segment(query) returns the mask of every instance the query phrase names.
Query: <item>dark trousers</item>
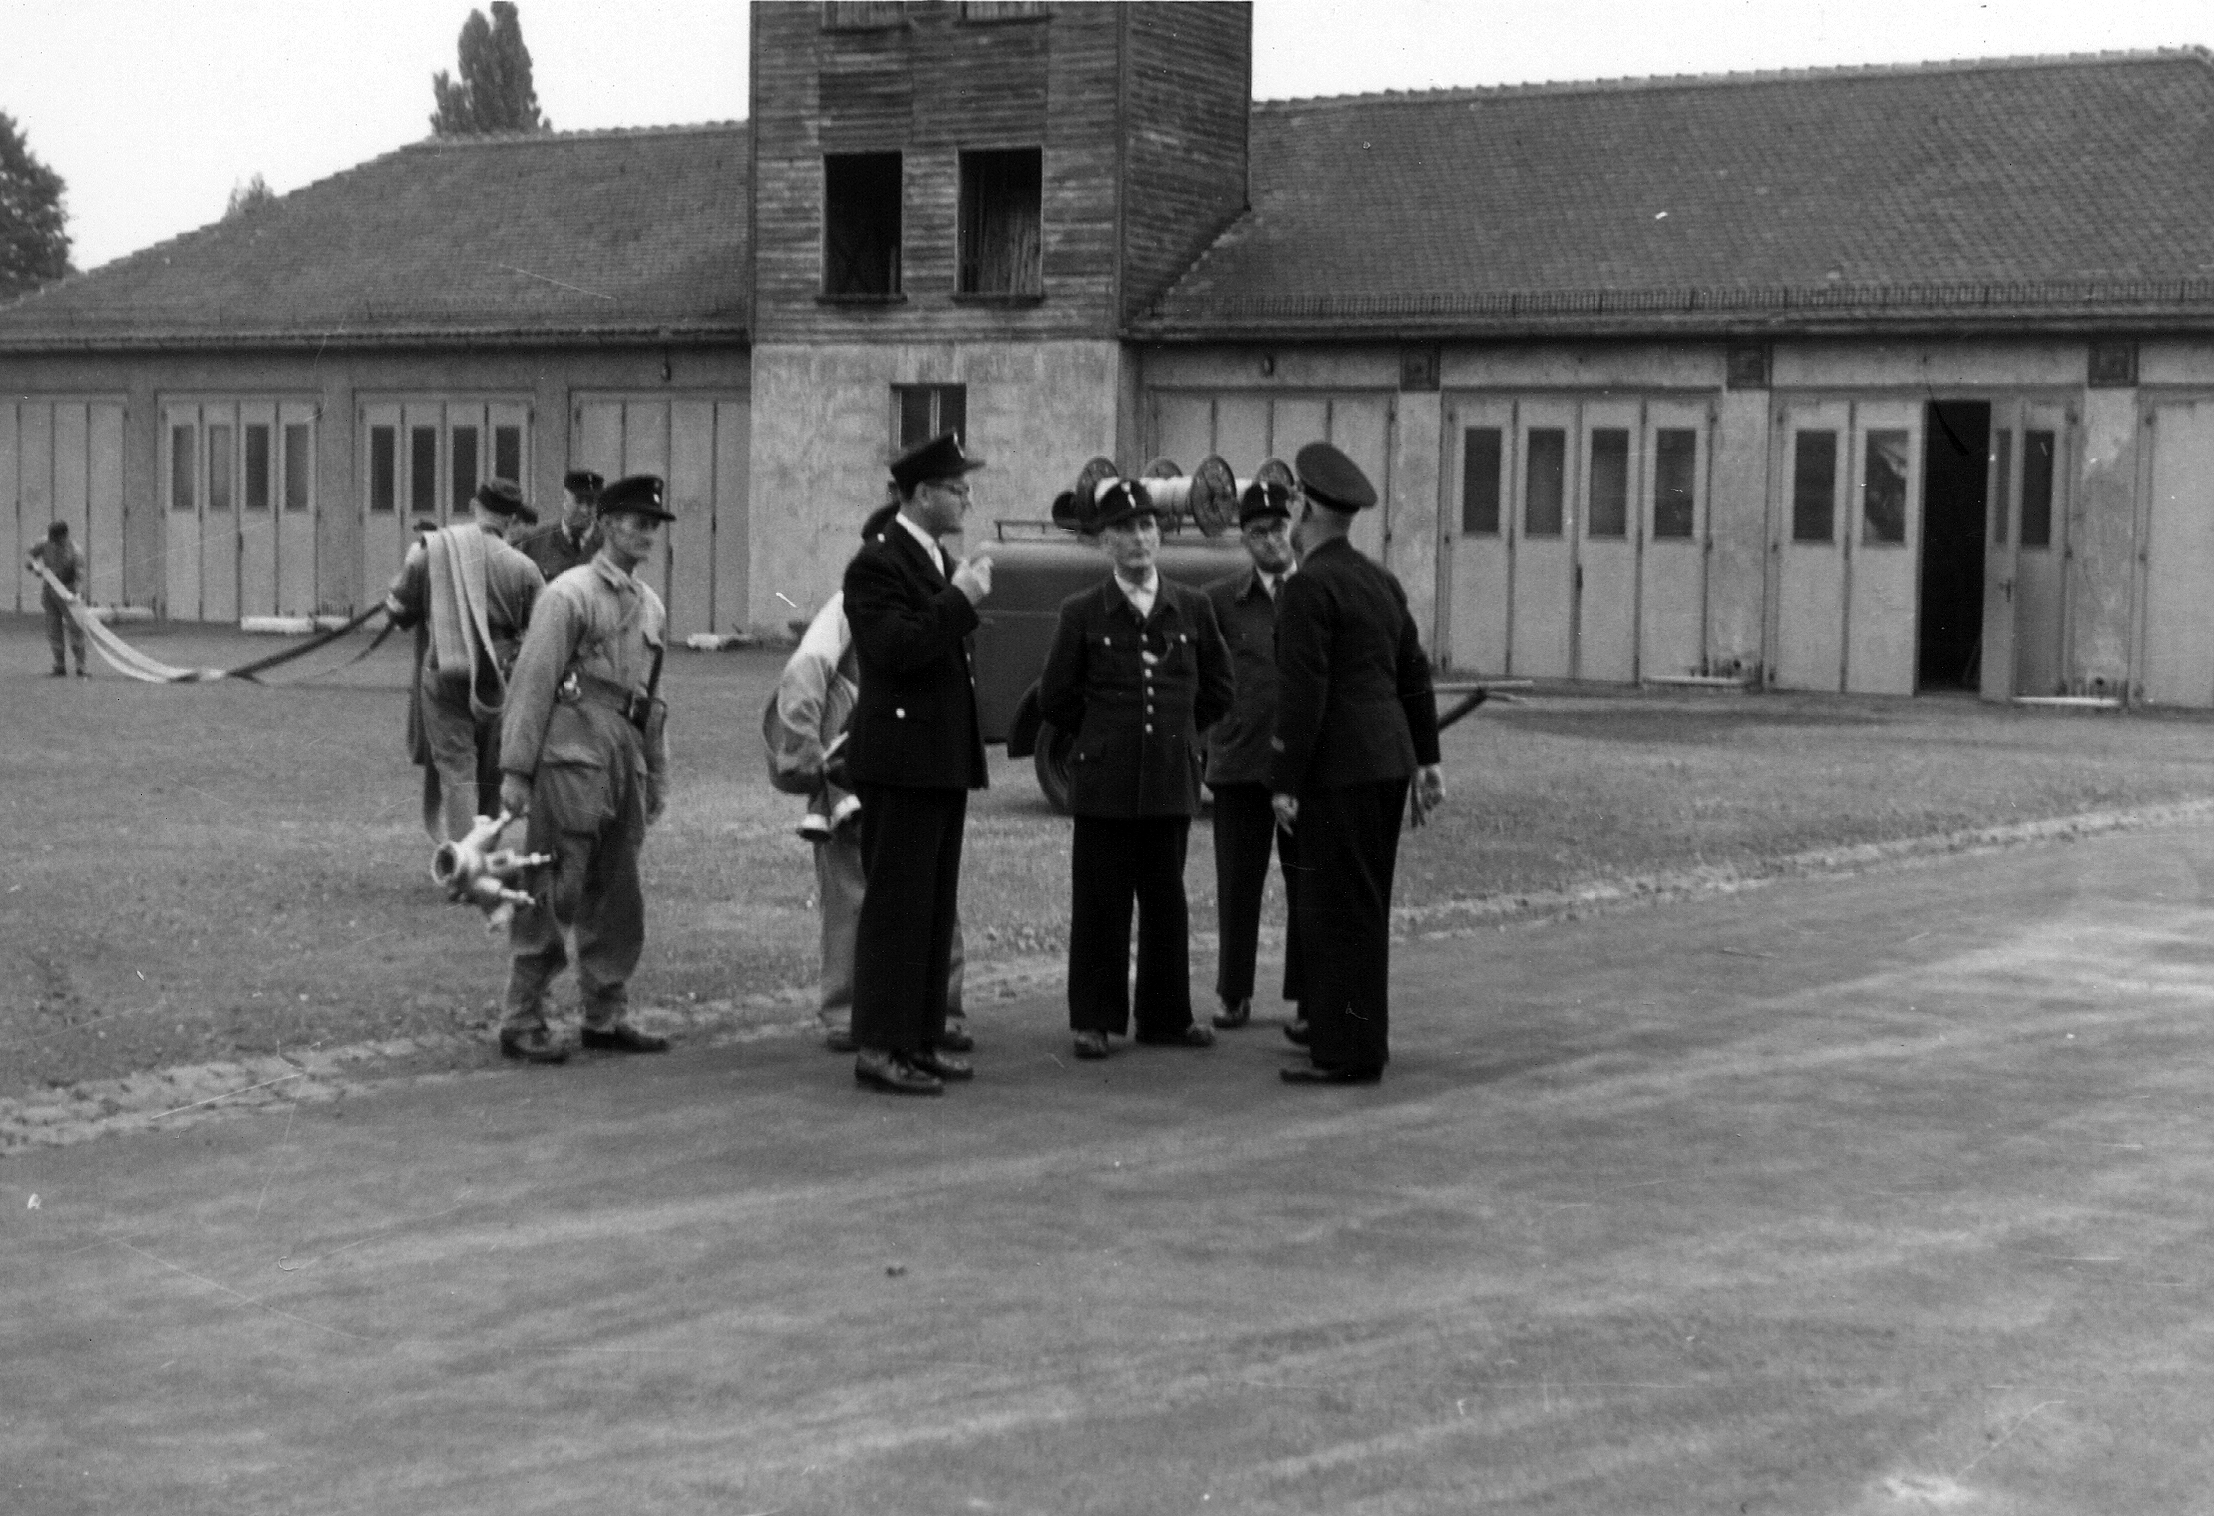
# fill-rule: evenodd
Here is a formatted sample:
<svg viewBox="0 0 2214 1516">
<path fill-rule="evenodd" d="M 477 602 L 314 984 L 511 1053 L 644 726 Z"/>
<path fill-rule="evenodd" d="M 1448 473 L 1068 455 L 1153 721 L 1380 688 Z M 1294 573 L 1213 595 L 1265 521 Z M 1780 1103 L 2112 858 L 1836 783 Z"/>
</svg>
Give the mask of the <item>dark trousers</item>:
<svg viewBox="0 0 2214 1516">
<path fill-rule="evenodd" d="M 1189 925 L 1184 876 L 1191 818 L 1183 816 L 1105 818 L 1075 817 L 1071 862 L 1072 886 L 1068 991 L 1071 1029 L 1122 1035 L 1130 1029 L 1129 957 L 1132 904 L 1138 913 L 1135 1021 L 1139 1037 L 1170 1037 L 1182 1033 L 1193 1021 L 1188 977 Z"/>
<path fill-rule="evenodd" d="M 63 603 L 48 592 L 42 598 L 49 644 L 53 661 L 53 673 L 66 673 L 64 653 L 65 640 L 70 651 L 74 653 L 76 667 L 81 674 L 86 668 L 86 637 L 81 627 L 69 614 Z"/>
<path fill-rule="evenodd" d="M 856 930 L 852 1030 L 859 1048 L 907 1055 L 933 1045 L 945 1031 L 951 946 L 958 912 L 958 885 L 967 799 L 967 790 L 859 786 L 865 886 Z"/>
<path fill-rule="evenodd" d="M 530 838 L 532 849 L 555 854 L 551 888 L 544 899 L 516 910 L 510 929 L 511 962 L 503 1026 L 519 1030 L 545 1026 L 544 1002 L 550 985 L 568 961 L 563 928 L 574 932 L 583 1026 L 596 1031 L 607 1031 L 625 1018 L 628 983 L 643 953 L 645 922 L 639 867 L 640 839 L 624 824 L 615 820 L 595 832 L 566 832 Z"/>
<path fill-rule="evenodd" d="M 1297 824 L 1300 885 L 1295 898 L 1301 921 L 1306 995 L 1303 1001 L 1313 1062 L 1324 1067 L 1379 1069 L 1388 1061 L 1389 914 L 1398 841 L 1410 781 L 1403 779 L 1307 790 L 1300 795 Z"/>
<path fill-rule="evenodd" d="M 1279 862 L 1287 897 L 1287 933 L 1281 997 L 1294 1003 L 1304 999 L 1299 950 L 1302 938 L 1297 905 L 1298 847 L 1295 835 L 1277 829 L 1269 790 L 1263 784 L 1228 784 L 1214 787 L 1213 839 L 1217 879 L 1219 947 L 1216 993 L 1227 1004 L 1251 998 L 1254 988 L 1259 921 L 1273 843 Z"/>
</svg>

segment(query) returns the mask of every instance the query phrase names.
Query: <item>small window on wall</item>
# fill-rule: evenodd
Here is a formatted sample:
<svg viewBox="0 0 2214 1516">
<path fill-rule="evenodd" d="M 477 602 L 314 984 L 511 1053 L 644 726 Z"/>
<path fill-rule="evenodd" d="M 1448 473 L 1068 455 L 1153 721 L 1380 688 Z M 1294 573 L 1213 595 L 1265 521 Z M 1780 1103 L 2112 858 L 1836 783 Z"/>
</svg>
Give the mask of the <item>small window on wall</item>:
<svg viewBox="0 0 2214 1516">
<path fill-rule="evenodd" d="M 2051 431 L 2024 431 L 2024 449 L 2020 546 L 2026 548 L 2049 548 L 2051 544 L 2055 470 L 2056 434 Z"/>
<path fill-rule="evenodd" d="M 1467 428 L 1464 433 L 1464 472 L 1462 510 L 1462 534 L 1474 536 L 1497 536 L 1500 530 L 1503 433 L 1498 427 Z"/>
<path fill-rule="evenodd" d="M 1833 430 L 1803 430 L 1796 432 L 1792 506 L 1792 538 L 1799 542 L 1825 542 L 1833 540 L 1837 435 Z"/>
<path fill-rule="evenodd" d="M 227 424 L 211 424 L 206 427 L 208 447 L 208 507 L 211 512 L 230 513 L 234 505 L 234 483 L 236 462 L 233 447 L 233 428 Z"/>
<path fill-rule="evenodd" d="M 1867 433 L 1863 488 L 1864 544 L 1904 544 L 1906 537 L 1909 435 L 1905 430 L 1880 430 Z"/>
<path fill-rule="evenodd" d="M 410 497 L 415 511 L 435 516 L 438 470 L 438 428 L 430 426 L 415 426 L 410 429 Z"/>
<path fill-rule="evenodd" d="M 1591 433 L 1590 496 L 1588 511 L 1589 535 L 1594 538 L 1626 538 L 1628 533 L 1629 471 L 1629 432 L 1624 429 L 1596 429 Z"/>
<path fill-rule="evenodd" d="M 271 428 L 266 424 L 248 424 L 243 428 L 245 446 L 244 473 L 245 486 L 243 509 L 254 512 L 267 512 L 271 507 Z"/>
<path fill-rule="evenodd" d="M 369 428 L 370 474 L 369 508 L 372 513 L 391 514 L 397 509 L 397 428 L 389 425 L 380 425 Z"/>
<path fill-rule="evenodd" d="M 958 292 L 967 295 L 1042 297 L 1042 150 L 1028 149 L 960 153 L 960 234 Z"/>
<path fill-rule="evenodd" d="M 1527 435 L 1528 455 L 1526 469 L 1524 534 L 1528 537 L 1557 537 L 1563 534 L 1565 489 L 1566 431 L 1559 428 L 1532 428 Z"/>
<path fill-rule="evenodd" d="M 520 484 L 522 479 L 522 427 L 514 425 L 496 425 L 494 429 L 494 476 Z"/>
<path fill-rule="evenodd" d="M 171 428 L 171 510 L 181 512 L 196 511 L 196 429 L 189 425 L 176 425 Z"/>
<path fill-rule="evenodd" d="M 478 485 L 478 431 L 477 427 L 456 425 L 450 428 L 452 512 L 457 517 L 467 514 Z"/>
<path fill-rule="evenodd" d="M 893 385 L 894 452 L 902 452 L 950 430 L 965 446 L 967 441 L 965 423 L 966 385 Z"/>
<path fill-rule="evenodd" d="M 309 440 L 309 427 L 303 423 L 286 423 L 283 428 L 284 458 L 283 472 L 284 490 L 284 509 L 288 512 L 306 512 L 311 505 L 311 450 Z"/>
<path fill-rule="evenodd" d="M 1695 532 L 1697 432 L 1690 429 L 1662 429 L 1655 433 L 1653 532 L 1655 538 L 1691 538 Z"/>
<path fill-rule="evenodd" d="M 1999 429 L 1992 432 L 1993 497 L 1991 502 L 1992 544 L 2004 545 L 2008 540 L 2013 461 L 2012 452 L 2012 434 L 2010 429 Z"/>
<path fill-rule="evenodd" d="M 884 298 L 901 293 L 902 155 L 896 152 L 825 154 L 822 292 L 826 298 Z"/>
</svg>

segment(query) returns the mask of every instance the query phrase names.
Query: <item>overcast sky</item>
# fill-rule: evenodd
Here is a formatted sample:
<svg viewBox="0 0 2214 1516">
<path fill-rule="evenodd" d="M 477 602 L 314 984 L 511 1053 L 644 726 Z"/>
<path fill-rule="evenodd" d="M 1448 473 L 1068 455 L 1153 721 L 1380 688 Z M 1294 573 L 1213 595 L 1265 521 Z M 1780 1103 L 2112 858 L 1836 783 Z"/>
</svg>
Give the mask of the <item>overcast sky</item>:
<svg viewBox="0 0 2214 1516">
<path fill-rule="evenodd" d="M 464 0 L 0 0 L 0 109 L 17 118 L 37 155 L 66 178 L 74 261 L 88 268 L 216 219 L 232 187 L 258 172 L 283 193 L 427 134 L 433 71 L 453 68 Z M 1467 0 L 1258 0 L 1255 9 L 1255 94 L 1267 98 L 1456 86 L 2182 46 L 2214 42 L 2214 0 L 1541 0 L 1509 5 Z M 541 108 L 560 130 L 743 118 L 747 113 L 747 19 L 738 0 L 520 0 Z"/>
</svg>

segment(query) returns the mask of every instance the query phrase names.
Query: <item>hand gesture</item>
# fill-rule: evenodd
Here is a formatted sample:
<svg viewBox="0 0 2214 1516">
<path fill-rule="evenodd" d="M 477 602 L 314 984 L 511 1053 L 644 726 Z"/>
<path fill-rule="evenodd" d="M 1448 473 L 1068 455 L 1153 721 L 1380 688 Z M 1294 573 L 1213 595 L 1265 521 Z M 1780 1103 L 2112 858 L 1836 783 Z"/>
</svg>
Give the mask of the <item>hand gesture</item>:
<svg viewBox="0 0 2214 1516">
<path fill-rule="evenodd" d="M 1299 811 L 1299 801 L 1295 795 L 1280 793 L 1272 796 L 1272 806 L 1278 827 L 1286 833 L 1293 832 Z"/>
<path fill-rule="evenodd" d="M 1418 828 L 1424 825 L 1443 802 L 1445 793 L 1440 766 L 1434 764 L 1420 767 L 1410 791 L 1410 813 L 1412 825 Z"/>
<path fill-rule="evenodd" d="M 972 605 L 978 603 L 990 593 L 993 564 L 989 555 L 981 552 L 959 562 L 951 577 L 951 583 L 965 595 Z"/>
<path fill-rule="evenodd" d="M 512 817 L 520 819 L 528 814 L 532 791 L 531 782 L 518 774 L 503 773 L 500 789 L 500 801 L 502 810 Z"/>
</svg>

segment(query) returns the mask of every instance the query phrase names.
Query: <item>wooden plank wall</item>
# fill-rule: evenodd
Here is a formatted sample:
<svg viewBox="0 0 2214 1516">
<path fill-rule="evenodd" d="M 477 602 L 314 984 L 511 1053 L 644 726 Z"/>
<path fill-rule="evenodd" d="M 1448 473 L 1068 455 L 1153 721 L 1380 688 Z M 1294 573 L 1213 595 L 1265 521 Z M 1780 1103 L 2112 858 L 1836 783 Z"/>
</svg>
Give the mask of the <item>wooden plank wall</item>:
<svg viewBox="0 0 2214 1516">
<path fill-rule="evenodd" d="M 1043 18 L 966 22 L 957 3 L 935 0 L 907 7 L 904 24 L 881 28 L 825 30 L 813 4 L 756 5 L 753 15 L 756 338 L 761 341 L 888 341 L 1111 337 L 1117 333 L 1117 184 L 1123 161 L 1121 94 L 1127 19 L 1118 5 L 1055 5 Z M 957 300 L 958 152 L 967 148 L 1042 147 L 1045 300 L 1013 306 Z M 822 153 L 895 150 L 904 154 L 903 302 L 833 305 L 819 302 Z M 1236 176 L 1242 197 L 1247 50 L 1244 7 L 1163 6 L 1153 24 L 1215 49 L 1232 42 L 1230 58 L 1213 60 L 1205 87 L 1174 90 L 1215 110 L 1215 75 L 1234 79 L 1228 90 L 1240 123 Z M 1169 195 L 1184 194 L 1175 159 L 1170 153 L 1156 175 Z M 1201 26 L 1182 11 L 1225 11 Z"/>
<path fill-rule="evenodd" d="M 1184 4 L 1151 1 L 1125 6 L 1128 28 L 1129 118 L 1122 237 L 1122 316 L 1127 319 L 1145 311 L 1246 207 L 1251 79 L 1251 18 L 1248 4 Z"/>
</svg>

